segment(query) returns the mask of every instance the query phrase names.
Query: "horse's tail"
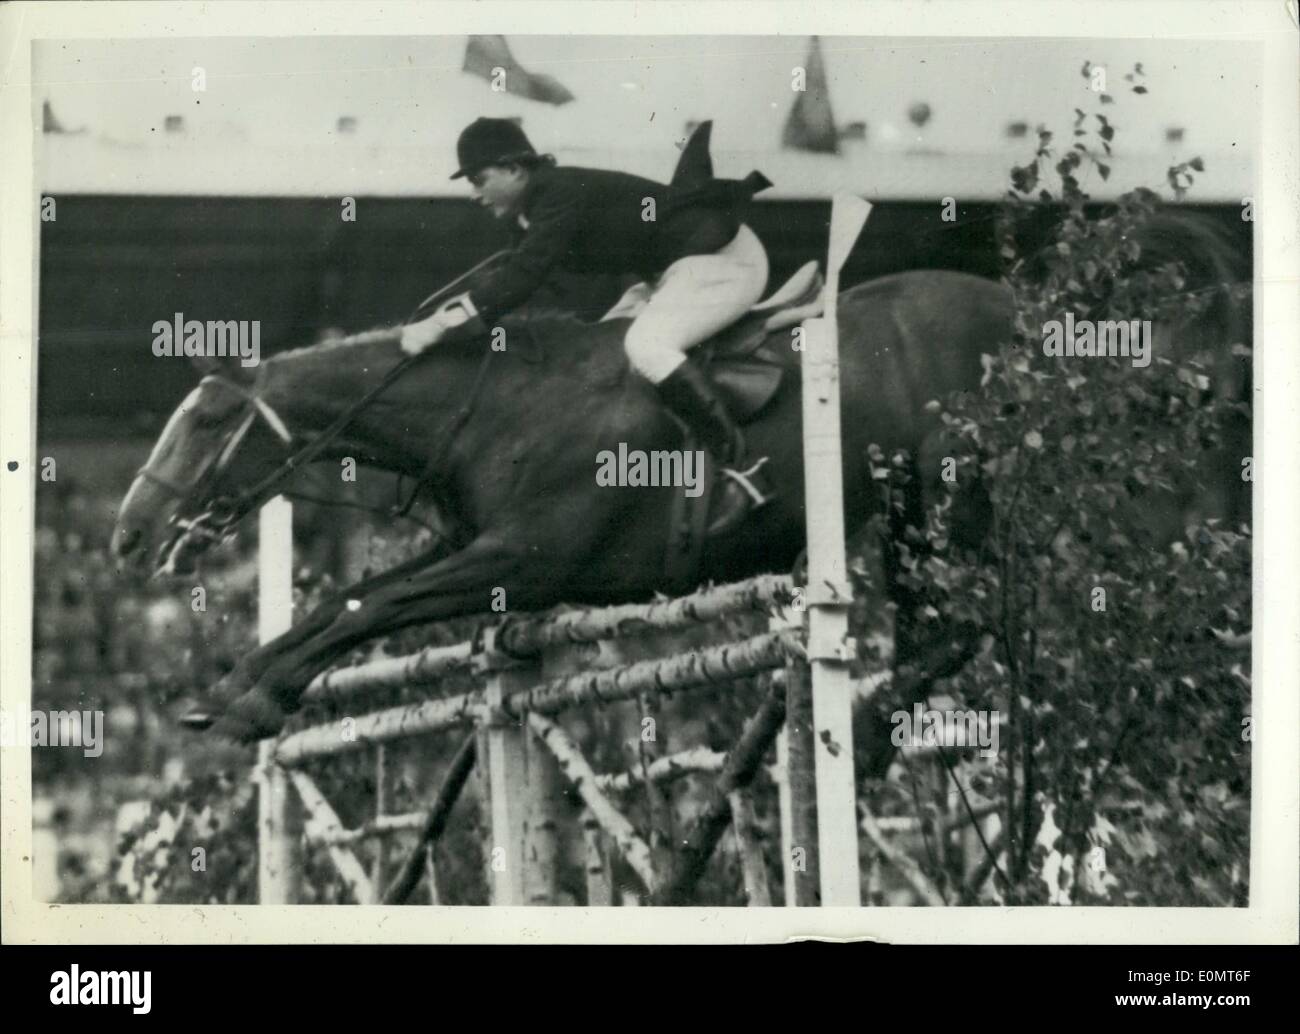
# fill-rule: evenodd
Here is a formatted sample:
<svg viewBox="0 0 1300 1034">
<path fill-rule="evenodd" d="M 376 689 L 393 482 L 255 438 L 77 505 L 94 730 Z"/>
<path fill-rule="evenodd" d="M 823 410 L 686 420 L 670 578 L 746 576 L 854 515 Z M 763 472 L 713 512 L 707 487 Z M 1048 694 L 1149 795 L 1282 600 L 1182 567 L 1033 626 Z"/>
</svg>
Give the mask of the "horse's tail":
<svg viewBox="0 0 1300 1034">
<path fill-rule="evenodd" d="M 1238 297 L 1238 289 L 1251 280 L 1251 261 L 1222 228 L 1205 214 L 1165 205 L 1152 213 L 1142 223 L 1137 240 L 1142 249 L 1139 267 L 1151 269 L 1173 262 L 1181 263 L 1187 274 L 1186 291 L 1190 294 L 1207 294 L 1210 302 L 1198 322 L 1213 334 L 1212 342 L 1226 351 L 1234 343 L 1248 344 L 1250 340 L 1250 306 Z M 1249 363 L 1244 363 L 1245 373 L 1249 373 Z M 1233 397 L 1243 397 L 1233 391 Z"/>
<path fill-rule="evenodd" d="M 1200 348 L 1212 352 L 1211 380 L 1215 394 L 1224 399 L 1249 404 L 1252 393 L 1252 358 L 1233 349 L 1235 345 L 1252 345 L 1252 312 L 1248 294 L 1240 289 L 1252 280 L 1252 260 L 1248 249 L 1239 247 L 1222 227 L 1204 214 L 1167 205 L 1154 211 L 1144 222 L 1137 238 L 1142 250 L 1139 266 L 1153 268 L 1172 262 L 1181 263 L 1186 273 L 1185 292 L 1210 296 L 1206 309 L 1174 336 L 1176 349 L 1183 355 Z M 1240 461 L 1251 452 L 1252 422 L 1247 412 L 1231 415 L 1224 430 L 1215 490 L 1222 497 L 1215 511 L 1233 521 L 1250 519 L 1250 488 L 1240 480 Z"/>
</svg>

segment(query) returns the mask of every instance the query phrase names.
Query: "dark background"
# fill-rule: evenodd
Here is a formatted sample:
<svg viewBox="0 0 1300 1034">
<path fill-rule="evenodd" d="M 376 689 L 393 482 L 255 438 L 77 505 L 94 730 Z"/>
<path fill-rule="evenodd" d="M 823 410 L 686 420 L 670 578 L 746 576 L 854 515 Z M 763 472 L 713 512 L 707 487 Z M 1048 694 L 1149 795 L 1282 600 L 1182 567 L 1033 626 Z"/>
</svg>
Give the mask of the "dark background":
<svg viewBox="0 0 1300 1034">
<path fill-rule="evenodd" d="M 327 327 L 352 332 L 401 322 L 424 297 L 507 243 L 505 233 L 486 212 L 464 199 L 358 199 L 355 223 L 340 220 L 340 199 L 60 196 L 56 221 L 41 224 L 38 437 L 41 443 L 156 437 L 165 419 L 198 379 L 188 360 L 159 361 L 151 352 L 153 322 L 181 311 L 187 318 L 260 320 L 262 356 L 315 341 Z M 874 276 L 912 269 L 943 268 L 996 277 L 1000 270 L 993 238 L 995 202 L 960 204 L 956 222 L 943 223 L 939 203 L 928 201 L 878 203 L 841 279 L 844 287 Z M 772 271 L 768 292 L 808 259 L 825 260 L 830 207 L 826 201 L 754 202 L 747 218 L 768 249 Z M 1212 216 L 1250 255 L 1250 229 L 1236 205 L 1187 206 Z M 582 286 L 607 306 L 617 300 L 621 284 L 613 278 Z"/>
</svg>

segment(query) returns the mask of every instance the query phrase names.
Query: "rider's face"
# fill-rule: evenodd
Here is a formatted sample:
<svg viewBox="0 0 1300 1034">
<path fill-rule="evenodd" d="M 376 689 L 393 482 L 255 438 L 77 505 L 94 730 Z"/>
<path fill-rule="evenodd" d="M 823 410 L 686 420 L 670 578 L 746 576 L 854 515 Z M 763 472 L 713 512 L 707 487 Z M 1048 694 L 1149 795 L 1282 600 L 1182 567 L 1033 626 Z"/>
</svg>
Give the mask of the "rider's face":
<svg viewBox="0 0 1300 1034">
<path fill-rule="evenodd" d="M 473 198 L 484 207 L 489 207 L 497 218 L 506 218 L 516 210 L 527 183 L 528 173 L 518 165 L 505 166 L 488 166 L 468 177 L 473 190 Z"/>
</svg>

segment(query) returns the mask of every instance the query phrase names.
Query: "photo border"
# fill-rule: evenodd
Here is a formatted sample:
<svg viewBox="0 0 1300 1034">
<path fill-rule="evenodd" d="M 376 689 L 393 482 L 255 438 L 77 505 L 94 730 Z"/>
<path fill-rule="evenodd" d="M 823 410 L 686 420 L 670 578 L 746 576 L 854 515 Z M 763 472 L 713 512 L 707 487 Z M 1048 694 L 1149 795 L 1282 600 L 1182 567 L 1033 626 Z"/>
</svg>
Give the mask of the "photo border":
<svg viewBox="0 0 1300 1034">
<path fill-rule="evenodd" d="M 1110 2 L 951 2 L 909 3 L 745 2 L 742 21 L 733 2 L 448 2 L 435 4 L 229 3 L 16 3 L 0 8 L 0 139 L 0 398 L 0 705 L 13 714 L 30 706 L 32 640 L 37 286 L 39 231 L 33 150 L 39 114 L 31 94 L 31 43 L 36 40 L 204 36 L 322 36 L 507 34 L 548 35 L 563 23 L 582 26 L 577 35 L 644 34 L 820 35 L 1259 40 L 1261 44 L 1261 148 L 1255 209 L 1255 484 L 1267 486 L 1254 505 L 1252 707 L 1254 721 L 1249 908 L 1050 907 L 906 908 L 643 908 L 634 916 L 615 908 L 134 905 L 73 905 L 33 902 L 30 747 L 0 749 L 0 906 L 4 942 L 73 944 L 298 943 L 748 943 L 808 937 L 929 943 L 1293 943 L 1297 940 L 1300 819 L 1300 693 L 1300 610 L 1296 558 L 1300 377 L 1299 206 L 1300 108 L 1295 3 L 1202 3 L 1177 6 L 1146 0 Z"/>
</svg>

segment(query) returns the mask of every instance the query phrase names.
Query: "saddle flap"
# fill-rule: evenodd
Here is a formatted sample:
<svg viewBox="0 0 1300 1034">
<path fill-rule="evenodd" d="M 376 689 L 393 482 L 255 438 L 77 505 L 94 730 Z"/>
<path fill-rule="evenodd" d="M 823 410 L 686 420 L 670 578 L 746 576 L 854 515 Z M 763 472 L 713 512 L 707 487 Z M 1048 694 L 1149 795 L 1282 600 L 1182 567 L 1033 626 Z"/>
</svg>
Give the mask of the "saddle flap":
<svg viewBox="0 0 1300 1034">
<path fill-rule="evenodd" d="M 754 419 L 775 395 L 782 381 L 786 368 L 792 365 L 785 353 L 765 345 L 770 335 L 820 313 L 822 279 L 816 262 L 808 262 L 766 301 L 753 307 L 736 323 L 722 331 L 704 347 L 706 368 L 734 419 L 742 424 Z"/>
<path fill-rule="evenodd" d="M 735 323 L 719 332 L 707 347 L 715 360 L 751 357 L 757 352 L 768 335 L 821 314 L 823 306 L 822 293 L 823 281 L 816 262 L 809 262 L 802 267 L 766 301 L 754 306 Z"/>
<path fill-rule="evenodd" d="M 710 378 L 727 408 L 737 422 L 743 424 L 753 420 L 777 392 L 785 373 L 784 369 L 775 363 L 758 358 L 741 358 L 712 363 L 709 368 Z"/>
<path fill-rule="evenodd" d="M 817 262 L 813 260 L 803 265 L 780 287 L 768 298 L 751 307 L 750 312 L 759 312 L 770 313 L 782 308 L 808 302 L 810 296 L 821 292 L 822 280 Z"/>
</svg>

